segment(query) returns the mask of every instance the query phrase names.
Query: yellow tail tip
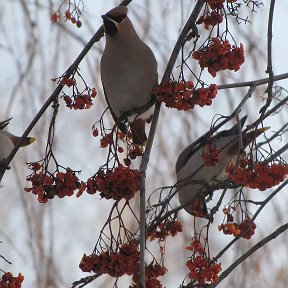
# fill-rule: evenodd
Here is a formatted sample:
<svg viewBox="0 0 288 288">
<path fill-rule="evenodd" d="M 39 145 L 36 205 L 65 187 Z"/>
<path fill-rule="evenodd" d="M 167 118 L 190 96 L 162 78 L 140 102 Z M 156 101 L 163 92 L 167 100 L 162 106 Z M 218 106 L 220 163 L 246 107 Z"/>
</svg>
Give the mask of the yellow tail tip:
<svg viewBox="0 0 288 288">
<path fill-rule="evenodd" d="M 28 137 L 28 140 L 29 144 L 27 145 L 31 144 L 36 141 L 36 138 L 34 137 Z"/>
<path fill-rule="evenodd" d="M 258 132 L 262 133 L 270 129 L 272 127 L 265 127 L 257 129 L 257 133 Z"/>
</svg>

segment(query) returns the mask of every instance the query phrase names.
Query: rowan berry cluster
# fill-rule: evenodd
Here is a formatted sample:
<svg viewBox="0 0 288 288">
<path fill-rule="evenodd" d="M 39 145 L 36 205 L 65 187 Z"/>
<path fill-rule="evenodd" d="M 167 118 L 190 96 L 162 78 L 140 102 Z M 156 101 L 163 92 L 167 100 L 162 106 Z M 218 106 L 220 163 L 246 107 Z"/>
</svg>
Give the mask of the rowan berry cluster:
<svg viewBox="0 0 288 288">
<path fill-rule="evenodd" d="M 68 78 L 64 77 L 61 79 L 61 83 L 64 87 L 65 85 L 69 87 L 74 86 L 78 85 L 77 84 L 76 80 L 73 78 Z M 52 81 L 56 81 L 58 79 L 52 79 Z"/>
<path fill-rule="evenodd" d="M 60 13 L 58 12 L 56 12 L 52 14 L 50 18 L 52 23 L 57 23 L 60 19 Z"/>
<path fill-rule="evenodd" d="M 110 199 L 119 200 L 123 199 L 128 200 L 132 199 L 140 188 L 140 184 L 141 174 L 139 170 L 129 168 L 119 164 L 119 166 L 113 169 L 106 171 L 100 169 L 95 175 L 87 180 L 86 189 L 87 193 L 94 194 L 99 191 L 102 198 Z"/>
<path fill-rule="evenodd" d="M 105 148 L 109 146 L 112 143 L 113 137 L 112 133 L 107 133 L 107 134 L 103 136 L 100 140 L 100 146 L 101 148 Z M 97 137 L 98 135 L 98 129 L 95 131 L 97 131 L 97 136 L 94 137 Z M 93 135 L 96 134 L 96 132 L 94 132 L 95 130 L 93 132 Z"/>
<path fill-rule="evenodd" d="M 276 163 L 269 165 L 270 164 L 253 163 L 250 159 L 243 158 L 239 161 L 239 165 L 236 167 L 234 162 L 229 163 L 225 170 L 228 174 L 228 178 L 232 180 L 234 183 L 249 187 L 253 189 L 258 189 L 263 191 L 274 186 L 278 185 L 279 183 L 284 181 L 285 177 L 288 173 L 288 165 L 280 163 L 276 164 Z"/>
<path fill-rule="evenodd" d="M 161 288 L 163 287 L 161 283 L 157 278 L 162 276 L 166 274 L 167 270 L 166 267 L 163 266 L 159 264 L 154 264 L 152 261 L 150 264 L 145 267 L 145 287 L 148 288 Z M 134 274 L 132 280 L 136 283 L 134 284 L 129 286 L 129 288 L 140 288 L 139 283 L 140 279 L 139 272 L 136 274 Z"/>
<path fill-rule="evenodd" d="M 78 110 L 89 109 L 93 104 L 93 98 L 95 98 L 97 94 L 96 89 L 94 88 L 87 90 L 87 93 L 83 92 L 84 93 L 78 93 L 74 95 L 70 96 L 66 95 L 62 96 L 65 102 L 67 107 L 71 109 Z"/>
<path fill-rule="evenodd" d="M 74 12 L 78 10 L 74 10 L 76 9 L 72 10 L 74 11 L 66 10 L 64 14 L 64 19 L 65 21 L 69 21 L 73 24 L 75 24 L 79 29 L 82 25 L 82 23 L 79 19 L 80 17 L 79 13 L 76 12 Z M 52 23 L 57 23 L 63 15 L 61 15 L 59 11 L 55 12 L 51 15 L 51 19 L 50 17 Z"/>
<path fill-rule="evenodd" d="M 232 235 L 236 237 L 240 235 L 245 239 L 249 239 L 254 235 L 256 228 L 256 224 L 249 218 L 245 218 L 240 224 L 234 223 L 225 223 L 227 224 L 222 223 L 222 224 L 218 226 L 219 231 L 224 231 L 222 232 L 226 235 Z M 243 235 L 240 234 L 244 233 L 243 234 Z"/>
<path fill-rule="evenodd" d="M 212 11 L 211 13 L 208 12 L 207 14 L 202 16 L 197 20 L 196 24 L 198 24 L 198 25 L 203 23 L 206 30 L 207 29 L 208 31 L 209 27 L 209 26 L 213 26 L 213 27 L 217 25 L 218 24 L 222 23 L 223 19 L 223 16 L 216 11 Z"/>
<path fill-rule="evenodd" d="M 156 229 L 151 232 L 149 236 L 150 240 L 151 241 L 157 239 L 161 240 L 159 241 L 164 241 L 170 235 L 173 237 L 178 233 L 182 232 L 182 225 L 180 221 L 178 220 L 174 220 L 170 221 L 167 221 L 163 223 L 160 223 Z"/>
<path fill-rule="evenodd" d="M 206 88 L 199 88 L 195 89 L 192 81 L 184 82 L 168 81 L 161 84 L 155 88 L 153 92 L 157 100 L 163 102 L 167 107 L 185 111 L 192 109 L 197 105 L 202 107 L 206 105 L 212 105 L 212 99 L 216 98 L 217 92 L 217 85 L 213 84 Z"/>
<path fill-rule="evenodd" d="M 189 270 L 188 276 L 191 280 L 193 282 L 200 285 L 214 283 L 218 283 L 218 273 L 222 270 L 221 265 L 210 260 L 206 255 L 205 250 L 201 243 L 197 240 L 195 238 L 187 249 L 193 251 L 191 258 L 186 263 L 186 265 Z"/>
<path fill-rule="evenodd" d="M 71 23 L 76 25 L 79 29 L 82 25 L 82 23 L 79 19 L 79 14 L 73 12 L 76 10 L 73 11 L 67 10 L 65 12 L 65 18 L 66 22 L 67 20 L 71 22 Z"/>
<path fill-rule="evenodd" d="M 239 48 L 235 45 L 231 45 L 228 40 L 223 40 L 217 37 L 213 37 L 208 45 L 192 53 L 192 57 L 197 60 L 198 60 L 199 64 L 202 69 L 207 68 L 209 73 L 215 78 L 217 72 L 228 69 L 229 70 L 239 71 L 241 64 L 243 64 L 245 59 L 244 54 L 244 49 L 241 43 Z"/>
<path fill-rule="evenodd" d="M 101 148 L 105 148 L 112 144 L 113 140 L 113 132 L 109 132 L 111 133 L 106 133 L 100 140 L 100 146 Z M 117 130 L 116 138 L 117 142 L 119 140 L 124 140 L 125 137 L 130 138 L 131 138 L 131 132 L 125 133 L 118 131 Z M 93 132 L 92 132 L 94 137 L 97 137 L 99 134 L 98 128 L 94 127 Z M 122 149 L 118 149 L 118 152 L 121 153 L 124 151 L 123 147 L 119 147 L 121 146 L 117 147 Z"/>
<path fill-rule="evenodd" d="M 135 159 L 143 154 L 143 147 L 142 147 L 138 145 L 131 145 L 131 147 L 129 147 L 128 153 L 128 157 L 133 160 L 134 159 Z"/>
<path fill-rule="evenodd" d="M 56 195 L 60 198 L 67 196 L 72 196 L 76 190 L 79 197 L 83 192 L 85 190 L 86 186 L 84 182 L 79 180 L 77 176 L 75 171 L 71 170 L 70 168 L 66 168 L 65 172 L 61 172 L 57 171 L 52 174 L 46 171 L 37 172 L 43 167 L 38 161 L 34 163 L 28 163 L 29 168 L 33 170 L 33 173 L 26 178 L 32 185 L 32 187 L 27 187 L 23 190 L 27 192 L 32 192 L 33 194 L 38 195 L 38 201 L 41 203 L 46 203 L 49 199 L 53 199 Z"/>
<path fill-rule="evenodd" d="M 24 279 L 24 277 L 20 272 L 17 277 L 16 275 L 15 278 L 11 272 L 7 272 L 3 274 L 0 280 L 0 288 L 20 288 Z"/>
<path fill-rule="evenodd" d="M 108 274 L 113 277 L 120 277 L 125 274 L 130 275 L 137 274 L 139 269 L 139 260 L 140 254 L 138 249 L 136 240 L 133 240 L 128 243 L 126 243 L 116 249 L 116 251 L 110 250 L 103 252 L 98 255 L 94 253 L 88 256 L 84 254 L 80 263 L 79 268 L 84 272 L 92 272 L 102 274 Z"/>
<path fill-rule="evenodd" d="M 221 154 L 220 149 L 216 144 L 211 142 L 212 141 L 208 141 L 204 146 L 203 148 L 203 152 L 202 156 L 201 156 L 206 166 L 216 166 L 219 162 L 221 159 Z"/>
</svg>

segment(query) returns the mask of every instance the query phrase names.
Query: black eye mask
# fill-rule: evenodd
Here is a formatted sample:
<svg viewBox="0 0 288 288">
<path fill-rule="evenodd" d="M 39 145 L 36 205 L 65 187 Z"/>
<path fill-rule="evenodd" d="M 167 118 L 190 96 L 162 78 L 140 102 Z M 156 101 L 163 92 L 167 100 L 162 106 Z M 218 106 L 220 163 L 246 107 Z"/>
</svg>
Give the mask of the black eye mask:
<svg viewBox="0 0 288 288">
<path fill-rule="evenodd" d="M 126 15 L 112 16 L 108 14 L 107 15 L 108 17 L 112 19 L 118 23 L 121 23 L 126 17 Z"/>
</svg>

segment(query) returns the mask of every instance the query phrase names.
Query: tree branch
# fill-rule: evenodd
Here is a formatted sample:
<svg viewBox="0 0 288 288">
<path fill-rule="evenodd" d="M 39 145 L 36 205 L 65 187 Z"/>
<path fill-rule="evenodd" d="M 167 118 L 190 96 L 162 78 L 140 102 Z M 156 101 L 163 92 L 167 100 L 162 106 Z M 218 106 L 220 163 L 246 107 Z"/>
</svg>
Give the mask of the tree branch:
<svg viewBox="0 0 288 288">
<path fill-rule="evenodd" d="M 244 87 L 251 86 L 258 86 L 263 85 L 269 83 L 270 78 L 268 77 L 266 78 L 264 78 L 256 80 L 241 82 L 233 83 L 229 84 L 225 84 L 217 86 L 218 88 L 218 90 L 227 89 Z M 273 81 L 279 81 L 288 78 L 288 73 L 285 73 L 274 76 L 273 77 Z"/>
</svg>

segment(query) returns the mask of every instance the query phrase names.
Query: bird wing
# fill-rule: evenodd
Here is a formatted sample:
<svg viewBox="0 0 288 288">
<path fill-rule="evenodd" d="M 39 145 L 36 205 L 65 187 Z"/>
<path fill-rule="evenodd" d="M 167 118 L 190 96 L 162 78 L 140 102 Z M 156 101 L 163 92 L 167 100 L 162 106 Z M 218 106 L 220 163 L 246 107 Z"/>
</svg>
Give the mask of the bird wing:
<svg viewBox="0 0 288 288">
<path fill-rule="evenodd" d="M 209 131 L 204 134 L 197 140 L 184 149 L 177 160 L 176 165 L 176 173 L 180 172 L 181 167 L 182 169 L 188 161 L 191 156 L 203 146 L 206 140 L 209 136 L 210 132 Z M 239 134 L 238 133 L 238 123 L 236 123 L 233 127 L 227 130 L 220 131 L 215 137 L 218 139 L 221 137 L 225 137 L 235 135 Z M 241 125 L 242 128 L 247 118 L 247 116 L 245 116 L 240 119 Z"/>
<path fill-rule="evenodd" d="M 117 117 L 113 111 L 110 104 L 109 103 L 106 91 L 105 90 L 104 82 L 102 81 L 102 77 L 101 79 L 103 88 L 105 99 L 109 109 L 110 113 L 111 114 L 113 119 L 116 124 L 117 122 L 118 128 L 122 131 L 120 132 L 127 133 L 127 127 L 124 121 L 119 122 Z"/>
<path fill-rule="evenodd" d="M 177 160 L 176 165 L 176 172 L 178 175 L 178 173 L 186 164 L 192 155 L 194 155 L 196 151 L 197 151 L 202 147 L 202 143 L 197 141 L 197 145 L 196 142 L 194 142 L 188 146 L 182 151 Z"/>
<path fill-rule="evenodd" d="M 115 114 L 111 108 L 111 104 L 110 106 L 109 102 L 105 88 L 104 83 L 102 79 L 102 76 L 101 78 L 102 83 L 105 99 L 107 104 L 110 112 L 112 116 L 114 121 L 117 122 L 117 118 Z"/>
</svg>

